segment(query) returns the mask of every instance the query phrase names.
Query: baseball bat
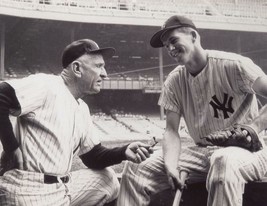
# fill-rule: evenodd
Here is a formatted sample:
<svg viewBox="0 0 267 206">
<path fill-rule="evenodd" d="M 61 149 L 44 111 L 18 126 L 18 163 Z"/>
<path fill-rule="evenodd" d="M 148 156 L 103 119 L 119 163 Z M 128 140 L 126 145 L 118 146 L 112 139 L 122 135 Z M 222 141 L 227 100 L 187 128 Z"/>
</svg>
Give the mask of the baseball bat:
<svg viewBox="0 0 267 206">
<path fill-rule="evenodd" d="M 179 187 L 176 191 L 174 199 L 173 204 L 172 206 L 179 206 L 181 199 L 182 194 L 182 190 L 179 189 Z M 187 179 L 188 175 L 188 172 L 187 171 L 183 171 L 183 169 L 180 173 L 180 175 L 181 183 L 184 184 L 186 179 Z"/>
</svg>

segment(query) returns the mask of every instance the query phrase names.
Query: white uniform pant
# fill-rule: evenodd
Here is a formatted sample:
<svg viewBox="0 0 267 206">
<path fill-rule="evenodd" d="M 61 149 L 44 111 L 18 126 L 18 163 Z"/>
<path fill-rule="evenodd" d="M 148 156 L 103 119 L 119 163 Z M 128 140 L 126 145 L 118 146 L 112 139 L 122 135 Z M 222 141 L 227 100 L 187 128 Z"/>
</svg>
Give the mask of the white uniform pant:
<svg viewBox="0 0 267 206">
<path fill-rule="evenodd" d="M 179 165 L 181 168 L 189 171 L 189 177 L 188 184 L 195 182 L 206 181 L 206 185 L 208 192 L 208 206 L 242 206 L 242 197 L 244 190 L 245 182 L 259 180 L 265 175 L 267 168 L 267 148 L 255 153 L 252 153 L 244 149 L 236 147 L 218 148 L 220 147 L 202 147 L 194 146 L 185 149 L 180 157 Z M 121 187 L 119 196 L 117 200 L 117 206 L 146 206 L 149 204 L 151 195 L 170 188 L 164 167 L 164 164 L 161 151 L 153 153 L 152 157 L 139 164 L 128 162 L 125 166 L 121 182 Z"/>
<path fill-rule="evenodd" d="M 12 170 L 5 173 L 4 176 L 0 177 L 0 205 L 3 206 L 76 206 L 101 206 L 108 202 L 110 202 L 118 197 L 119 187 L 119 183 L 113 170 L 109 168 L 102 170 L 81 169 L 70 173 L 70 181 L 66 183 L 45 184 L 43 175 L 44 174 L 19 170 Z"/>
</svg>

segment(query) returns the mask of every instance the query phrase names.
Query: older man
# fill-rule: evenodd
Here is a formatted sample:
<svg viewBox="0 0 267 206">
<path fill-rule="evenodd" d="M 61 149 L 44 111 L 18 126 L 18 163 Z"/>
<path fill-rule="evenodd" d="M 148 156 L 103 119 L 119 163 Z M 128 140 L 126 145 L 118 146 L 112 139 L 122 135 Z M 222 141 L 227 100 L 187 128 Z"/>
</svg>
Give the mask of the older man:
<svg viewBox="0 0 267 206">
<path fill-rule="evenodd" d="M 63 70 L 59 76 L 47 74 L 37 74 L 21 79 L 11 80 L 0 84 L 0 136 L 4 151 L 1 161 L 2 168 L 0 179 L 0 206 L 26 206 L 95 205 L 103 205 L 114 200 L 118 196 L 119 184 L 113 170 L 105 167 L 119 163 L 123 160 L 128 160 L 139 163 L 149 157 L 151 151 L 148 145 L 137 142 L 118 148 L 109 149 L 102 146 L 93 131 L 93 126 L 88 107 L 81 98 L 85 96 L 100 92 L 101 82 L 107 76 L 104 59 L 112 56 L 115 50 L 111 48 L 99 48 L 95 41 L 88 39 L 82 39 L 73 42 L 64 49 L 62 57 Z M 75 154 L 79 155 L 83 162 L 89 168 L 70 172 L 73 158 Z M 17 123 L 13 129 L 9 117 L 9 113 L 17 118 Z"/>
</svg>

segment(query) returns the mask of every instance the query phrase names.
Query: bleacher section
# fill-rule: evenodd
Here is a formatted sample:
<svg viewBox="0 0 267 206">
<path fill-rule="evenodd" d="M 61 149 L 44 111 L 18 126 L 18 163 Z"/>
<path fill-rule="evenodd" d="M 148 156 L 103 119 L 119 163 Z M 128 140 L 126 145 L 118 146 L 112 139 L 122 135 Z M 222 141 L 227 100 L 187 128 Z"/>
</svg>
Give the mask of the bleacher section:
<svg viewBox="0 0 267 206">
<path fill-rule="evenodd" d="M 61 70 L 61 62 L 60 64 L 61 52 L 65 45 L 69 43 L 72 39 L 87 38 L 91 38 L 98 42 L 100 46 L 112 46 L 116 48 L 116 55 L 111 59 L 106 62 L 106 67 L 110 80 L 126 80 L 130 85 L 132 80 L 143 81 L 147 84 L 149 83 L 153 86 L 159 86 L 159 51 L 150 47 L 149 44 L 150 36 L 158 29 L 157 27 L 118 25 L 102 24 L 76 23 L 57 21 L 0 16 L 0 20 L 6 23 L 5 56 L 5 62 L 6 78 L 15 78 L 39 72 L 59 74 Z M 236 52 L 243 54 L 250 57 L 260 66 L 264 69 L 267 68 L 266 54 L 267 42 L 267 33 L 260 33 L 229 31 L 207 30 L 200 30 L 204 47 L 210 49 L 215 49 Z M 164 79 L 175 66 L 175 62 L 170 58 L 166 52 L 163 52 L 163 65 Z"/>
<path fill-rule="evenodd" d="M 162 138 L 163 129 L 155 125 L 154 125 L 148 121 L 143 117 L 138 117 L 138 114 L 136 117 L 132 116 L 132 115 L 128 117 L 122 116 L 115 119 L 110 116 L 105 115 L 103 116 L 97 116 L 93 115 L 93 122 L 95 126 L 96 132 L 99 137 L 102 141 L 114 141 L 139 140 L 149 140 L 153 137 L 151 136 L 156 136 L 158 140 Z M 152 133 L 153 130 L 153 135 Z"/>
<path fill-rule="evenodd" d="M 80 22 L 62 21 L 56 19 L 50 20 L 39 18 L 26 18 L 12 17 L 12 13 L 8 16 L 0 15 L 0 21 L 5 23 L 5 78 L 17 78 L 40 72 L 58 74 L 61 70 L 60 58 L 62 49 L 72 40 L 80 38 L 91 38 L 99 42 L 100 46 L 114 46 L 117 51 L 115 56 L 105 63 L 111 81 L 106 83 L 107 87 L 114 80 L 123 80 L 122 84 L 132 85 L 134 81 L 145 82 L 145 86 L 156 88 L 160 87 L 159 78 L 159 51 L 150 47 L 149 42 L 151 35 L 159 28 L 155 26 L 141 26 L 121 24 L 99 23 L 90 23 L 95 17 L 89 15 L 95 11 L 100 16 L 106 15 L 117 16 L 122 20 L 129 16 L 143 19 L 148 14 L 151 21 L 160 19 L 161 24 L 166 17 L 175 14 L 183 14 L 189 16 L 197 22 L 201 19 L 208 24 L 225 21 L 229 25 L 233 22 L 242 25 L 242 21 L 250 24 L 251 26 L 244 25 L 244 28 L 249 28 L 254 25 L 258 24 L 262 26 L 266 25 L 267 19 L 267 6 L 264 0 L 251 1 L 247 0 L 224 0 L 220 1 L 202 0 L 123 0 L 103 0 L 99 1 L 91 0 L 42 0 L 38 1 L 28 0 L 0 0 L 0 14 L 13 8 L 22 10 L 25 15 L 36 11 L 43 15 L 46 10 L 58 15 L 62 13 L 71 14 L 78 14 L 88 15 L 88 22 Z M 199 32 L 201 33 L 203 45 L 207 48 L 237 52 L 250 57 L 263 69 L 267 68 L 266 53 L 267 33 L 231 31 L 212 30 L 200 28 Z M 175 62 L 163 51 L 163 78 L 175 67 Z M 18 12 L 13 16 L 20 16 Z M 124 89 L 134 89 L 130 87 Z"/>
<path fill-rule="evenodd" d="M 232 0 L 223 0 L 221 1 L 214 1 L 216 2 L 211 1 L 209 2 L 213 2 L 213 5 L 220 11 L 222 15 L 227 16 L 237 17 L 241 19 L 247 18 L 256 19 L 263 19 L 263 20 L 267 18 L 266 7 L 267 9 L 266 1 L 262 0 L 256 0 L 252 1 L 248 0 L 240 0 L 236 1 Z"/>
<path fill-rule="evenodd" d="M 137 137 L 138 134 L 136 132 L 132 132 L 127 128 L 123 125 L 111 118 L 105 117 L 107 118 L 94 118 L 94 123 L 96 127 L 98 135 L 102 141 L 116 141 L 139 138 L 142 139 L 145 137 Z"/>
<path fill-rule="evenodd" d="M 247 0 L 236 1 L 232 0 L 213 1 L 203 0 L 166 0 L 156 0 L 151 3 L 152 0 L 118 1 L 103 0 L 99 1 L 87 0 L 44 0 L 40 1 L 26 0 L 0 0 L 0 14 L 10 8 L 22 9 L 25 13 L 32 13 L 32 10 L 42 13 L 46 11 L 52 11 L 56 14 L 75 12 L 79 14 L 89 15 L 88 22 L 80 22 L 62 21 L 58 19 L 49 20 L 40 18 L 24 18 L 0 15 L 0 20 L 5 26 L 5 78 L 19 78 L 27 75 L 41 72 L 46 73 L 58 74 L 62 71 L 60 59 L 63 48 L 73 40 L 81 38 L 92 38 L 102 46 L 112 46 L 116 48 L 116 55 L 111 59 L 106 61 L 106 67 L 109 77 L 103 84 L 103 89 L 141 90 L 145 93 L 158 93 L 161 88 L 159 65 L 159 50 L 151 48 L 149 44 L 151 35 L 160 28 L 156 26 L 132 25 L 103 23 L 89 23 L 91 19 L 96 19 L 89 13 L 94 11 L 99 12 L 99 16 L 108 15 L 108 11 L 112 12 L 112 18 L 119 12 L 123 12 L 122 21 L 127 15 L 142 19 L 143 13 L 149 13 L 151 21 L 161 19 L 161 24 L 166 17 L 175 14 L 184 14 L 193 18 L 197 24 L 199 19 L 203 19 L 208 24 L 225 21 L 229 24 L 238 22 L 242 25 L 241 21 L 250 22 L 250 26 L 244 25 L 245 29 L 257 24 L 266 25 L 266 3 L 262 0 L 258 0 L 251 2 Z M 236 52 L 249 57 L 267 72 L 266 50 L 267 46 L 267 33 L 257 32 L 232 31 L 200 28 L 199 30 L 204 48 Z M 171 71 L 177 64 L 168 56 L 167 52 L 162 52 L 163 66 L 163 81 Z M 237 15 L 243 9 L 250 15 Z M 257 18 L 251 14 L 255 9 L 259 12 Z"/>
<path fill-rule="evenodd" d="M 0 6 L 11 8 L 21 8 L 31 10 L 45 11 L 63 13 L 100 15 L 123 16 L 139 16 L 147 18 L 164 16 L 166 14 L 178 13 L 188 15 L 200 16 L 209 19 L 210 16 L 220 16 L 222 21 L 227 21 L 228 17 L 238 18 L 241 24 L 244 19 L 242 18 L 251 19 L 257 19 L 261 18 L 266 21 L 267 14 L 266 9 L 266 0 L 254 0 L 256 1 L 242 0 L 237 1 L 235 0 L 181 0 L 177 1 L 173 0 L 105 0 L 98 1 L 94 0 L 42 0 L 38 1 L 30 0 L 0 0 Z"/>
<path fill-rule="evenodd" d="M 161 141 L 165 130 L 165 120 L 162 120 L 158 117 L 150 117 L 142 115 L 127 114 L 119 115 L 121 114 L 106 115 L 101 112 L 101 115 L 97 114 L 92 115 L 96 133 L 102 141 L 118 142 L 122 141 L 133 140 L 150 140 L 154 137 L 159 141 Z M 180 125 L 179 132 L 182 138 L 188 138 L 188 133 L 186 125 L 182 118 Z"/>
</svg>

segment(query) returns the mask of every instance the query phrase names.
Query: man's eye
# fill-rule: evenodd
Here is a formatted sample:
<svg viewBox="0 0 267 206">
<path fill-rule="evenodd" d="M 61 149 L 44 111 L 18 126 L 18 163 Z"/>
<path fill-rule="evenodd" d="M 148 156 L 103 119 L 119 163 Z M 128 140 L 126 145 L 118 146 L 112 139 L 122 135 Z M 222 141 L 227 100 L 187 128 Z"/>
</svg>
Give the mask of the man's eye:
<svg viewBox="0 0 267 206">
<path fill-rule="evenodd" d="M 173 39 L 175 40 L 171 40 L 170 43 L 171 44 L 176 44 L 177 43 L 177 39 Z"/>
</svg>

